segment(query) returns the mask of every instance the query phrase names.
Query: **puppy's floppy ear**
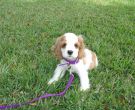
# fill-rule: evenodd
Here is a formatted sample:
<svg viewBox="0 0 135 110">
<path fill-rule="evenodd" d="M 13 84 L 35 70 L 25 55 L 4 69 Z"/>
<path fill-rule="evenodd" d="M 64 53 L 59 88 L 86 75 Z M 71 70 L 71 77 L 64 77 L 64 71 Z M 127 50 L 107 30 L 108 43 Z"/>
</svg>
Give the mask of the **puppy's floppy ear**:
<svg viewBox="0 0 135 110">
<path fill-rule="evenodd" d="M 84 41 L 82 35 L 79 35 L 78 38 L 79 45 L 79 49 L 78 58 L 80 59 L 84 57 L 84 47 L 85 49 Z"/>
<path fill-rule="evenodd" d="M 51 48 L 55 55 L 58 59 L 62 59 L 61 46 L 62 41 L 66 38 L 63 36 L 61 36 L 57 38 L 55 44 L 51 47 L 53 48 Z"/>
</svg>

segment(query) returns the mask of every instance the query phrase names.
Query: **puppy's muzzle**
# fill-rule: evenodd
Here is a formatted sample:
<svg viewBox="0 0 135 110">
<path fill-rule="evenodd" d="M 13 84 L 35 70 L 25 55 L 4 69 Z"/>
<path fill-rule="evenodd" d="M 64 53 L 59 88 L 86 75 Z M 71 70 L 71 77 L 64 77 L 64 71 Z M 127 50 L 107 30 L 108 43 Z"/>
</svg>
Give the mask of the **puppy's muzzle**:
<svg viewBox="0 0 135 110">
<path fill-rule="evenodd" d="M 68 55 L 72 55 L 73 53 L 73 51 L 71 50 L 69 50 L 67 51 Z"/>
</svg>

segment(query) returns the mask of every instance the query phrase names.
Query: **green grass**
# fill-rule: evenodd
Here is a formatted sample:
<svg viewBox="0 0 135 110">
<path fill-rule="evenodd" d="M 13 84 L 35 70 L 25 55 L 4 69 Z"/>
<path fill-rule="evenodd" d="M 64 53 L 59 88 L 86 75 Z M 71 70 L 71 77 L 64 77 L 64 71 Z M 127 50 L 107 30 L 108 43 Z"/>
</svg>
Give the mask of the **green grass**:
<svg viewBox="0 0 135 110">
<path fill-rule="evenodd" d="M 0 0 L 0 105 L 22 102 L 29 100 L 46 92 L 51 93 L 55 93 L 64 89 L 69 77 L 69 74 L 54 85 L 48 86 L 47 82 L 52 76 L 54 70 L 58 62 L 53 55 L 50 49 L 54 43 L 56 38 L 66 32 L 73 32 L 77 34 L 83 34 L 84 36 L 86 46 L 97 53 L 99 61 L 99 65 L 97 69 L 91 71 L 89 76 L 92 86 L 90 90 L 84 93 L 79 91 L 79 79 L 77 75 L 73 84 L 64 97 L 55 97 L 42 100 L 36 103 L 36 106 L 31 105 L 16 109 L 19 110 L 98 110 L 131 110 L 135 109 L 135 0 Z"/>
</svg>

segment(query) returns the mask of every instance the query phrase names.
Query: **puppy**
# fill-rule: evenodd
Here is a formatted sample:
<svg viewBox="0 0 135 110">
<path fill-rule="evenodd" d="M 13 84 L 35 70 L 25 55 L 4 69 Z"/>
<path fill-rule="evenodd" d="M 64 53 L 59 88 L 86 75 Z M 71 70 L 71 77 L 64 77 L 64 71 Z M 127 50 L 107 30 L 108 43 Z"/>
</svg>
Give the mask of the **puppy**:
<svg viewBox="0 0 135 110">
<path fill-rule="evenodd" d="M 82 36 L 78 36 L 73 33 L 65 33 L 65 34 L 57 38 L 55 45 L 53 46 L 53 50 L 55 54 L 56 57 L 60 60 L 60 64 L 63 64 L 63 66 L 60 66 L 58 65 L 55 70 L 54 73 L 53 77 L 49 80 L 48 84 L 51 84 L 57 81 L 64 76 L 65 72 L 70 68 L 70 72 L 74 72 L 77 73 L 80 79 L 80 86 L 81 84 L 80 90 L 82 90 L 84 91 L 90 88 L 90 84 L 88 76 L 88 70 L 92 70 L 93 68 L 97 67 L 98 63 L 97 57 L 95 53 L 90 50 L 86 48 L 85 48 Z M 68 61 L 76 61 L 76 63 L 75 64 L 65 65 Z"/>
</svg>

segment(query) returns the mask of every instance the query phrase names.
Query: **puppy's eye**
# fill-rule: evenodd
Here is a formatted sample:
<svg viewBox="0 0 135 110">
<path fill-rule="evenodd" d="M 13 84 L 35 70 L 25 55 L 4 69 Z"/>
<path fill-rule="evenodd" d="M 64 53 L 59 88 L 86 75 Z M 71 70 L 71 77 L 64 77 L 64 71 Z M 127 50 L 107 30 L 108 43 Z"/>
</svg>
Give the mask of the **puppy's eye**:
<svg viewBox="0 0 135 110">
<path fill-rule="evenodd" d="M 75 48 L 79 48 L 79 46 L 76 42 L 76 44 L 74 44 Z"/>
<path fill-rule="evenodd" d="M 62 43 L 62 48 L 65 48 L 67 44 L 65 42 L 63 45 Z"/>
</svg>

